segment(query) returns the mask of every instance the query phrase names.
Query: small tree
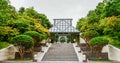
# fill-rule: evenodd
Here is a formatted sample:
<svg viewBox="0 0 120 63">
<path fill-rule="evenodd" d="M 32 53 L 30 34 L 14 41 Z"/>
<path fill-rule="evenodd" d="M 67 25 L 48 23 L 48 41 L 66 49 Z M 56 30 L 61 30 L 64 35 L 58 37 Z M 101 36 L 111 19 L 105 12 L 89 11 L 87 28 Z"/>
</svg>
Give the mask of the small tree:
<svg viewBox="0 0 120 63">
<path fill-rule="evenodd" d="M 44 39 L 43 35 L 38 32 L 34 31 L 30 31 L 26 32 L 23 34 L 31 36 L 33 39 L 35 43 L 34 46 L 40 46 L 40 41 L 42 41 L 43 37 Z"/>
<path fill-rule="evenodd" d="M 100 35 L 99 34 L 96 30 L 89 30 L 87 31 L 82 33 L 81 36 L 85 41 L 87 46 L 90 47 L 90 48 L 92 52 L 93 47 L 92 49 L 92 46 L 90 46 L 89 41 L 93 38 Z"/>
<path fill-rule="evenodd" d="M 108 44 L 109 40 L 105 37 L 94 37 L 96 38 L 92 38 L 89 43 L 90 45 L 94 47 L 94 51 L 96 48 L 96 50 L 98 54 L 98 58 L 101 59 L 102 57 L 102 48 L 106 45 Z"/>
<path fill-rule="evenodd" d="M 14 38 L 10 41 L 18 47 L 18 49 L 21 59 L 23 59 L 25 51 L 31 48 L 34 44 L 32 37 L 25 35 L 18 35 L 14 37 L 12 37 Z"/>
</svg>

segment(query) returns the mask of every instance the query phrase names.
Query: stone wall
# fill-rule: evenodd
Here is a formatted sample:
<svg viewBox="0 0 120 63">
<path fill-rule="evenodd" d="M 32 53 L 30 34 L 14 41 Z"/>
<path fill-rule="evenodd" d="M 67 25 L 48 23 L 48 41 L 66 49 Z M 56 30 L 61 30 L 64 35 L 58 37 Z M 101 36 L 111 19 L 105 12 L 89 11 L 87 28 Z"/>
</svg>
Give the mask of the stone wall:
<svg viewBox="0 0 120 63">
<path fill-rule="evenodd" d="M 107 52 L 108 54 L 108 56 L 109 60 L 120 61 L 120 49 L 115 47 L 116 46 L 113 46 L 109 44 L 109 45 L 104 46 L 102 52 Z"/>
<path fill-rule="evenodd" d="M 108 45 L 108 50 L 109 48 L 108 55 L 109 59 L 112 60 L 116 61 L 120 61 L 120 49 L 115 47 L 111 45 Z"/>
<path fill-rule="evenodd" d="M 84 39 L 82 38 L 80 38 L 80 43 L 86 43 Z"/>
<path fill-rule="evenodd" d="M 9 59 L 14 59 L 15 57 L 16 48 L 12 45 L 11 45 L 6 48 L 1 49 L 0 52 L 0 61 L 3 61 Z"/>
<path fill-rule="evenodd" d="M 107 45 L 103 47 L 102 52 L 104 53 L 108 53 L 109 51 L 108 45 Z"/>
</svg>

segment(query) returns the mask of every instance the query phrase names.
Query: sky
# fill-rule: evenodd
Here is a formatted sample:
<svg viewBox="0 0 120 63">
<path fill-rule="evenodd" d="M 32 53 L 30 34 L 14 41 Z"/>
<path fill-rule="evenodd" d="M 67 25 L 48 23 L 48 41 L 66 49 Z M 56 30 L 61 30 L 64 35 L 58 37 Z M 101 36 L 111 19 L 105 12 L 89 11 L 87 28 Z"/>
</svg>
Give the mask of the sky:
<svg viewBox="0 0 120 63">
<path fill-rule="evenodd" d="M 78 20 L 83 17 L 86 17 L 87 13 L 91 10 L 94 10 L 99 2 L 102 2 L 102 0 L 10 0 L 11 2 L 11 6 L 12 4 L 15 8 L 16 6 L 17 11 L 20 7 L 30 8 L 28 7 L 34 7 L 34 9 L 40 13 L 45 14 L 53 25 L 54 22 L 53 19 L 57 19 L 61 18 L 65 19 L 63 18 L 69 18 L 73 19 L 72 23 L 74 27 L 75 27 Z"/>
</svg>

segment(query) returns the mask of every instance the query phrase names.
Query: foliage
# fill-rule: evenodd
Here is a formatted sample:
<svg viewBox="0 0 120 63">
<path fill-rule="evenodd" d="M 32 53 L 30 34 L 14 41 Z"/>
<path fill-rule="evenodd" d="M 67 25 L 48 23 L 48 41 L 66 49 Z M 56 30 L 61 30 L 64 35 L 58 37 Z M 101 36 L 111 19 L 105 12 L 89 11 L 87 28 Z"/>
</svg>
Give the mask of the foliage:
<svg viewBox="0 0 120 63">
<path fill-rule="evenodd" d="M 120 18 L 113 16 L 111 17 L 106 18 L 102 21 L 101 19 L 101 23 L 100 26 L 103 27 L 103 31 L 104 35 L 108 35 L 110 38 L 110 44 L 111 44 L 119 48 L 120 48 L 120 38 L 119 40 L 120 36 L 120 31 L 119 33 L 120 29 Z"/>
<path fill-rule="evenodd" d="M 81 35 L 82 38 L 86 38 L 90 39 L 94 37 L 99 36 L 99 33 L 98 32 L 94 30 L 89 30 L 91 31 L 83 32 Z"/>
<path fill-rule="evenodd" d="M 110 37 L 109 41 L 110 45 L 111 43 L 112 45 L 118 47 L 116 48 L 120 48 L 120 40 L 111 39 Z"/>
<path fill-rule="evenodd" d="M 25 16 L 20 16 L 19 19 L 12 21 L 14 20 L 8 21 L 8 26 L 12 27 L 13 28 L 17 28 L 18 29 L 20 33 L 24 33 L 24 32 L 32 30 L 32 31 L 36 31 L 38 28 L 35 27 L 36 22 L 37 23 L 34 18 L 33 20 L 31 17 Z M 39 25 L 40 25 L 40 24 L 39 23 Z"/>
<path fill-rule="evenodd" d="M 28 31 L 24 33 L 24 35 L 28 35 L 32 37 L 35 41 L 35 42 L 39 42 L 40 41 L 44 38 L 43 35 L 38 32 L 34 31 Z"/>
<path fill-rule="evenodd" d="M 38 41 L 37 39 L 43 40 L 41 39 L 46 38 L 50 35 L 50 33 L 48 29 L 49 28 L 52 26 L 46 15 L 39 13 L 32 8 L 28 8 L 26 9 L 23 7 L 20 8 L 20 10 L 16 11 L 15 6 L 14 8 L 11 4 L 10 6 L 10 1 L 8 0 L 1 0 L 0 3 L 0 42 L 10 42 L 10 39 L 12 43 L 18 46 L 18 48 L 21 58 L 22 59 L 24 55 L 24 53 L 26 50 L 27 49 L 31 48 L 30 50 L 32 53 L 32 48 L 30 47 L 32 47 L 34 43 L 32 38 L 30 36 L 22 35 L 20 35 L 28 31 L 35 31 L 40 33 L 42 33 L 38 35 L 41 35 L 35 39 Z"/>
<path fill-rule="evenodd" d="M 107 17 L 116 16 L 120 15 L 120 1 L 118 0 L 109 0 L 103 3 L 106 4 L 104 10 L 104 14 L 103 12 L 104 17 Z"/>
<path fill-rule="evenodd" d="M 117 47 L 120 47 L 119 45 L 120 39 L 119 40 L 120 36 L 120 31 L 119 33 L 120 29 L 120 1 L 118 0 L 103 0 L 103 2 L 98 3 L 98 6 L 97 4 L 96 9 L 92 10 L 89 11 L 86 17 L 83 18 L 83 16 L 77 23 L 77 24 L 76 28 L 82 32 L 82 37 L 86 40 L 87 37 L 88 39 L 88 36 L 91 30 L 93 30 L 97 32 L 98 33 L 100 34 L 97 36 L 109 36 L 112 41 L 110 44 L 114 45 L 113 44 Z M 88 41 L 91 39 L 92 39 L 91 37 Z M 94 34 L 93 35 L 94 37 Z"/>
<path fill-rule="evenodd" d="M 11 38 L 11 43 L 15 44 L 17 46 L 19 53 L 21 57 L 21 59 L 23 59 L 25 51 L 33 47 L 34 43 L 32 37 L 31 37 L 27 35 L 16 35 L 15 38 L 14 36 L 12 40 Z"/>
<path fill-rule="evenodd" d="M 82 18 L 78 20 L 80 21 L 77 22 L 76 28 L 82 32 L 84 31 L 84 27 L 83 29 L 80 29 L 84 26 L 85 27 L 87 26 L 87 23 L 86 24 L 87 20 L 86 18 Z M 86 26 L 85 26 L 83 25 L 86 25 Z"/>
<path fill-rule="evenodd" d="M 22 19 L 18 19 L 20 20 L 17 20 L 13 22 L 11 22 L 13 23 L 8 25 L 10 25 L 14 28 L 17 28 L 21 34 L 22 33 L 23 33 L 30 30 L 30 26 L 28 25 L 30 25 L 29 21 Z"/>
<path fill-rule="evenodd" d="M 47 34 L 49 37 L 50 33 L 49 30 L 44 28 L 41 24 L 37 23 L 36 22 L 35 26 L 38 32 L 42 32 Z"/>
<path fill-rule="evenodd" d="M 4 48 L 9 46 L 10 44 L 6 42 L 0 42 L 0 49 Z"/>
<path fill-rule="evenodd" d="M 112 36 L 118 35 L 120 30 L 120 18 L 118 18 L 114 16 L 113 17 L 109 17 L 108 16 L 107 21 L 105 25 L 106 28 L 104 29 L 104 33 Z M 120 38 L 120 36 L 117 37 Z"/>
<path fill-rule="evenodd" d="M 39 32 L 43 34 L 42 36 L 46 37 L 50 35 L 50 33 L 48 29 L 47 28 L 51 27 L 51 24 L 46 15 L 39 13 L 32 8 L 28 8 L 26 9 L 23 7 L 19 8 L 21 9 L 17 11 L 15 10 L 15 6 L 14 8 L 11 4 L 10 6 L 10 1 L 6 0 L 1 0 L 0 3 L 0 41 L 4 41 L 9 42 L 9 38 L 10 40 L 12 36 L 13 37 L 16 35 L 21 34 L 28 31 L 35 31 Z"/>
<path fill-rule="evenodd" d="M 12 40 L 11 38 L 11 43 L 12 43 L 20 47 L 21 48 L 25 49 L 26 50 L 32 47 L 34 44 L 33 40 L 30 36 L 26 35 L 16 35 L 15 38 L 14 36 Z M 27 45 L 26 46 L 26 44 L 27 44 Z"/>
<path fill-rule="evenodd" d="M 96 38 L 92 38 L 89 43 L 91 45 L 97 47 L 104 46 L 108 44 L 109 40 L 105 37 L 94 37 Z"/>
<path fill-rule="evenodd" d="M 96 50 L 98 54 L 98 58 L 101 59 L 102 57 L 102 48 L 106 45 L 107 45 L 109 41 L 106 37 L 102 37 L 101 36 L 93 38 L 92 38 L 89 43 L 92 47 L 93 49 L 94 47 L 94 52 Z"/>
<path fill-rule="evenodd" d="M 25 8 L 23 7 L 21 7 L 18 12 L 20 13 L 18 14 L 23 14 L 25 12 Z"/>
<path fill-rule="evenodd" d="M 41 14 L 34 10 L 33 6 L 32 8 L 28 8 L 24 11 L 24 15 L 26 15 L 33 18 L 38 19 L 40 19 L 40 23 L 38 24 L 40 24 L 46 28 L 48 29 L 52 27 L 52 25 L 45 15 L 43 14 Z"/>
<path fill-rule="evenodd" d="M 97 31 L 93 30 L 88 30 L 90 31 L 83 32 L 81 35 L 81 36 L 85 41 L 87 46 L 88 45 L 90 48 L 91 46 L 89 44 L 89 40 L 97 36 L 99 36 L 99 33 Z M 92 50 L 92 49 L 91 48 L 91 50 Z"/>
<path fill-rule="evenodd" d="M 0 3 L 0 25 L 6 25 L 8 20 L 12 19 L 16 19 L 17 15 L 17 14 L 14 7 L 10 5 L 9 4 L 8 0 L 1 0 Z"/>
<path fill-rule="evenodd" d="M 20 33 L 18 31 L 16 28 L 11 29 L 13 28 L 6 26 L 0 26 L 0 41 L 6 41 L 10 38 L 9 37 L 13 36 Z"/>
<path fill-rule="evenodd" d="M 88 21 L 89 19 L 88 23 L 93 23 L 98 22 L 100 18 L 99 19 L 99 15 L 97 15 L 97 13 L 93 10 L 89 11 L 89 12 L 87 16 Z"/>
</svg>

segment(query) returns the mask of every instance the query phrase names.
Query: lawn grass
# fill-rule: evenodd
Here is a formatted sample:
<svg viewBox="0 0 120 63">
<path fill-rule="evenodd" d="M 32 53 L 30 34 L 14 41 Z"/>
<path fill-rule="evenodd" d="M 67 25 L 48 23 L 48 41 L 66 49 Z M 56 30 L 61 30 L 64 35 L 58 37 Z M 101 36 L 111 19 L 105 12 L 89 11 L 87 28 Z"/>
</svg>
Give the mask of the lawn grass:
<svg viewBox="0 0 120 63">
<path fill-rule="evenodd" d="M 90 61 L 102 62 L 111 62 L 111 60 L 105 60 L 97 59 L 93 59 Z"/>
<path fill-rule="evenodd" d="M 8 61 L 31 61 L 33 60 L 29 58 L 26 58 L 22 59 L 11 59 Z"/>
<path fill-rule="evenodd" d="M 6 42 L 0 42 L 0 49 L 5 48 L 9 46 L 10 46 L 10 44 Z"/>
</svg>

